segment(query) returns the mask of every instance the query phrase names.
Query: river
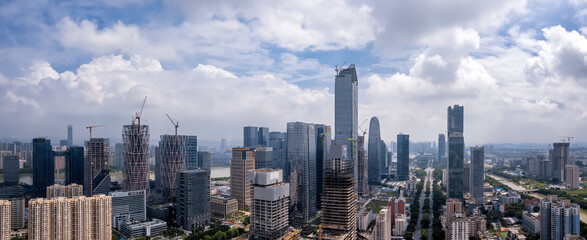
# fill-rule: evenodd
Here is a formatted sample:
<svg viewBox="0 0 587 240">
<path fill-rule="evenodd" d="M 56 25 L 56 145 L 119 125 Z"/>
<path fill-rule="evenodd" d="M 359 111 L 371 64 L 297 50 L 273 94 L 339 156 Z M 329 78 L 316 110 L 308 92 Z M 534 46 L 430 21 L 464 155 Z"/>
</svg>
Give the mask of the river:
<svg viewBox="0 0 587 240">
<path fill-rule="evenodd" d="M 501 182 L 510 187 L 514 190 L 519 191 L 523 191 L 527 190 L 526 188 L 520 185 L 502 177 L 496 176 L 491 174 L 487 174 L 487 176 L 489 176 Z M 580 219 L 583 223 L 587 223 L 587 210 L 582 208 L 580 210 Z M 535 197 L 539 199 L 543 199 L 547 197 L 548 196 L 538 193 L 534 192 L 534 193 L 527 194 L 533 197 Z"/>
</svg>

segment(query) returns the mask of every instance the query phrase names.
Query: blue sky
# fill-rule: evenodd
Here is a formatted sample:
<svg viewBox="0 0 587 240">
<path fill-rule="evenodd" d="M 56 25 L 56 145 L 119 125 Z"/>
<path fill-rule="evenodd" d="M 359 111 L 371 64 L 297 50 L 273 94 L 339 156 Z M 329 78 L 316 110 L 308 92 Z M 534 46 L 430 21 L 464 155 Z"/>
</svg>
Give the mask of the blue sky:
<svg viewBox="0 0 587 240">
<path fill-rule="evenodd" d="M 408 133 L 414 141 L 431 141 L 446 128 L 446 108 L 451 104 L 465 105 L 465 136 L 468 143 L 477 144 L 507 142 L 557 142 L 561 136 L 574 136 L 577 141 L 587 141 L 580 133 L 586 132 L 587 108 L 587 0 L 539 1 L 505 0 L 472 2 L 459 0 L 375 1 L 324 0 L 320 1 L 126 1 L 104 0 L 100 1 L 1 1 L 0 6 L 0 97 L 1 101 L 0 138 L 29 139 L 36 136 L 48 136 L 57 139 L 65 137 L 65 125 L 74 124 L 76 140 L 88 138 L 84 125 L 107 124 L 95 134 L 119 140 L 122 125 L 127 124 L 144 96 L 148 96 L 144 119 L 151 125 L 151 138 L 156 141 L 159 135 L 174 131 L 164 114 L 170 114 L 180 121 L 180 133 L 198 135 L 201 139 L 215 141 L 224 138 L 239 142 L 244 125 L 268 126 L 270 130 L 284 131 L 287 122 L 298 121 L 334 124 L 334 67 L 344 62 L 356 64 L 359 74 L 359 120 L 377 116 L 381 123 L 382 138 L 389 143 L 399 132 Z"/>
</svg>

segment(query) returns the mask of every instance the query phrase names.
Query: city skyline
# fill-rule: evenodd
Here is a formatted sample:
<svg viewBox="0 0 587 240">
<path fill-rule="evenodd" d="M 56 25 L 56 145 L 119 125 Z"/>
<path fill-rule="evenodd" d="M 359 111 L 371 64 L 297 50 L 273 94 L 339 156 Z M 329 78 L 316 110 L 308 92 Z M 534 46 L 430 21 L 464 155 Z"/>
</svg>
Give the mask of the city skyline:
<svg viewBox="0 0 587 240">
<path fill-rule="evenodd" d="M 334 126 L 334 68 L 346 61 L 357 66 L 359 78 L 359 120 L 378 116 L 381 124 L 381 138 L 388 141 L 400 132 L 407 132 L 415 139 L 431 139 L 444 130 L 444 106 L 456 104 L 467 106 L 468 143 L 477 144 L 508 142 L 552 142 L 563 136 L 587 131 L 584 121 L 587 116 L 585 76 L 585 29 L 586 15 L 581 12 L 587 3 L 581 1 L 559 2 L 527 2 L 522 0 L 490 2 L 472 5 L 459 1 L 443 4 L 430 2 L 427 8 L 414 7 L 411 2 L 351 2 L 343 1 L 300 4 L 282 3 L 263 4 L 253 3 L 143 3 L 140 16 L 133 11 L 139 4 L 134 2 L 116 3 L 107 1 L 88 5 L 15 2 L 3 4 L 0 9 L 13 9 L 0 17 L 6 25 L 0 36 L 0 99 L 4 103 L 0 109 L 7 117 L 0 120 L 0 130 L 5 138 L 31 139 L 38 136 L 67 139 L 63 129 L 68 123 L 74 126 L 74 141 L 88 138 L 85 126 L 103 124 L 107 126 L 95 131 L 96 137 L 110 138 L 115 142 L 122 125 L 128 124 L 144 96 L 149 96 L 144 113 L 143 121 L 152 127 L 152 139 L 175 130 L 164 114 L 169 113 L 180 122 L 179 133 L 199 136 L 200 140 L 240 139 L 242 126 L 263 126 L 285 132 L 286 123 L 292 121 L 317 122 Z M 574 142 L 587 142 L 585 136 L 575 136 Z M 288 14 L 278 15 L 276 9 L 288 9 Z M 565 119 L 565 124 L 558 124 L 559 119 Z"/>
</svg>

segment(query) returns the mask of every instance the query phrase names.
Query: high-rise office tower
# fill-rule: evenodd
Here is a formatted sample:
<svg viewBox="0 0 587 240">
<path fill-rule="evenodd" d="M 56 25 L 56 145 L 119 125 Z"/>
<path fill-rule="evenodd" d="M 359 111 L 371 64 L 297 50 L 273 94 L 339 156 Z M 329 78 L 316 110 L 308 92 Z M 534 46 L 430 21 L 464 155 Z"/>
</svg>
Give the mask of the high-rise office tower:
<svg viewBox="0 0 587 240">
<path fill-rule="evenodd" d="M 223 138 L 221 139 L 220 152 L 224 152 L 226 151 L 228 147 L 227 143 L 227 139 Z"/>
<path fill-rule="evenodd" d="M 254 154 L 255 148 L 232 148 L 232 157 L 230 161 L 230 177 L 231 195 L 237 199 L 239 207 L 239 210 L 243 210 L 247 211 L 250 207 L 251 193 L 251 189 L 250 182 L 248 179 L 248 171 L 255 169 L 255 156 Z"/>
<path fill-rule="evenodd" d="M 369 182 L 375 183 L 379 183 L 381 180 L 381 174 L 380 163 L 382 159 L 380 155 L 382 151 L 381 150 L 381 146 L 380 142 L 381 140 L 380 133 L 380 129 L 379 122 L 377 117 L 372 117 L 370 121 L 369 129 L 368 150 L 368 176 Z"/>
<path fill-rule="evenodd" d="M 464 106 L 454 105 L 454 107 L 448 107 L 447 113 L 447 124 L 449 153 L 448 160 L 448 198 L 457 198 L 462 199 L 464 194 L 464 139 L 463 135 L 464 131 Z"/>
<path fill-rule="evenodd" d="M 201 162 L 198 158 L 197 140 L 197 136 L 189 135 L 183 135 L 185 146 L 185 169 L 188 170 L 197 169 L 198 167 L 198 162 Z"/>
<path fill-rule="evenodd" d="M 569 142 L 563 142 L 561 143 L 554 143 L 554 148 L 551 155 L 552 173 L 552 178 L 559 182 L 564 182 L 565 178 L 565 171 L 567 165 L 575 165 L 569 162 Z"/>
<path fill-rule="evenodd" d="M 308 223 L 317 213 L 316 204 L 317 199 L 316 178 L 316 141 L 314 124 L 299 122 L 291 122 L 287 124 L 287 161 L 285 175 L 286 182 L 290 183 L 291 208 L 293 212 L 291 216 L 293 224 L 298 227 Z"/>
<path fill-rule="evenodd" d="M 256 147 L 258 144 L 258 127 L 250 126 L 246 126 L 244 127 L 243 138 L 243 147 Z"/>
<path fill-rule="evenodd" d="M 480 147 L 470 147 L 471 154 L 470 173 L 469 175 L 471 180 L 469 185 L 470 189 L 471 197 L 476 200 L 477 203 L 483 203 L 484 195 L 484 181 L 485 177 L 484 172 L 484 146 Z"/>
<path fill-rule="evenodd" d="M 75 184 L 84 185 L 85 179 L 85 171 L 86 171 L 85 167 L 84 148 L 82 147 L 75 146 L 68 149 L 65 154 L 66 158 L 65 183 L 66 185 Z"/>
<path fill-rule="evenodd" d="M 389 211 L 387 208 L 383 208 L 376 216 L 375 221 L 374 238 L 372 239 L 377 240 L 391 240 L 392 231 L 391 230 L 391 225 L 388 212 Z"/>
<path fill-rule="evenodd" d="M 210 170 L 197 169 L 193 170 L 185 170 L 178 173 L 177 194 L 177 224 L 186 230 L 190 230 L 202 226 L 210 224 L 211 213 L 210 204 Z"/>
<path fill-rule="evenodd" d="M 380 142 L 380 151 L 381 151 L 379 155 L 381 159 L 380 160 L 380 167 L 379 165 L 380 171 L 380 175 L 386 174 L 388 173 L 386 170 L 388 166 L 387 151 L 387 147 L 384 141 L 382 139 Z M 391 162 L 391 159 L 388 161 Z"/>
<path fill-rule="evenodd" d="M 54 185 L 47 187 L 47 199 L 52 199 L 61 197 L 70 198 L 71 198 L 84 195 L 84 190 L 82 185 L 75 184 L 67 185 L 62 185 L 54 184 Z"/>
<path fill-rule="evenodd" d="M 155 148 L 154 146 L 155 156 L 155 187 L 156 191 L 161 192 L 163 192 L 162 175 L 162 169 L 161 156 L 160 149 L 157 145 Z"/>
<path fill-rule="evenodd" d="M 289 184 L 283 182 L 282 174 L 282 170 L 265 168 L 261 169 L 256 169 L 249 172 L 249 178 L 253 187 L 253 198 L 251 204 L 251 231 L 255 239 L 279 239 L 282 237 L 289 226 L 288 222 L 289 206 Z"/>
<path fill-rule="evenodd" d="M 198 151 L 197 153 L 198 159 L 197 168 L 201 169 L 205 169 L 210 170 L 211 168 L 211 152 L 209 151 Z"/>
<path fill-rule="evenodd" d="M 358 187 L 357 191 L 358 195 L 364 196 L 369 194 L 368 179 L 368 160 L 364 145 L 364 136 L 359 136 L 358 139 Z"/>
<path fill-rule="evenodd" d="M 349 161 L 353 162 L 354 174 L 354 179 L 358 179 L 357 148 L 356 140 L 358 137 L 358 80 L 355 65 L 351 64 L 348 68 L 339 70 L 335 78 L 335 142 L 338 144 L 343 144 L 347 146 L 348 155 Z M 357 184 L 355 184 L 355 188 L 357 188 Z"/>
<path fill-rule="evenodd" d="M 109 194 L 112 198 L 112 226 L 115 228 L 120 230 L 121 225 L 123 222 L 134 221 L 139 221 L 141 222 L 147 220 L 146 211 L 146 190 L 138 190 L 136 191 L 124 191 L 110 192 Z"/>
<path fill-rule="evenodd" d="M 85 142 L 85 177 L 84 188 L 86 196 L 91 196 L 97 194 L 108 194 L 110 187 L 110 182 L 111 182 L 109 174 L 109 153 L 110 145 L 109 139 L 105 138 L 90 138 L 90 140 Z"/>
<path fill-rule="evenodd" d="M 548 198 L 542 199 L 540 202 L 540 218 L 541 224 L 540 239 L 545 240 L 559 240 L 568 239 L 564 235 L 577 236 L 580 234 L 580 208 L 578 204 L 571 203 L 569 199 L 559 198 L 555 195 L 549 195 Z"/>
<path fill-rule="evenodd" d="M 149 175 L 149 126 L 147 125 L 133 124 L 131 125 L 124 125 L 122 134 L 124 145 L 124 149 L 123 153 L 124 161 L 125 189 L 131 191 L 149 189 L 149 183 L 148 179 Z"/>
<path fill-rule="evenodd" d="M 268 146 L 269 142 L 269 129 L 266 127 L 260 127 L 258 128 L 258 132 L 257 141 L 259 146 Z"/>
<path fill-rule="evenodd" d="M 34 138 L 33 141 L 33 190 L 34 196 L 39 197 L 46 197 L 46 188 L 54 183 L 54 175 L 55 167 L 54 154 L 52 150 L 51 144 L 49 139 L 41 138 Z"/>
<path fill-rule="evenodd" d="M 410 151 L 409 146 L 409 134 L 397 134 L 397 180 L 404 181 L 409 180 L 409 155 Z"/>
<path fill-rule="evenodd" d="M 0 240 L 10 240 L 11 238 L 11 202 L 6 200 L 0 200 L 0 222 L 3 224 L 0 224 Z"/>
<path fill-rule="evenodd" d="M 160 175 L 162 179 L 160 183 L 163 191 L 163 196 L 167 198 L 168 200 L 173 202 L 175 200 L 177 189 L 177 173 L 186 169 L 186 163 L 185 156 L 186 158 L 185 137 L 176 135 L 161 135 L 159 144 L 160 164 Z"/>
<path fill-rule="evenodd" d="M 273 151 L 271 147 L 258 147 L 255 151 L 255 167 L 256 169 L 267 168 L 272 168 L 273 164 L 272 163 L 272 155 Z"/>
<path fill-rule="evenodd" d="M 111 197 L 101 194 L 90 197 L 80 196 L 72 198 L 59 197 L 51 200 L 40 198 L 30 200 L 29 205 L 29 239 L 39 240 L 54 239 L 85 239 L 108 240 L 112 238 L 112 221 L 111 216 L 112 206 Z"/>
<path fill-rule="evenodd" d="M 437 161 L 442 164 L 443 162 L 444 164 L 444 160 L 446 157 L 446 139 L 445 134 L 442 133 L 438 135 L 438 154 Z"/>
<path fill-rule="evenodd" d="M 568 187 L 572 189 L 579 189 L 579 176 L 580 174 L 579 167 L 575 165 L 567 165 L 566 167 L 566 171 L 565 182 Z"/>
<path fill-rule="evenodd" d="M 113 159 L 113 167 L 114 165 L 117 169 L 122 170 L 123 168 L 123 162 L 124 162 L 123 158 L 123 154 L 124 144 L 122 143 L 116 143 L 115 146 L 114 154 Z"/>
<path fill-rule="evenodd" d="M 326 163 L 324 177 L 324 193 L 322 197 L 322 217 L 321 222 L 323 226 L 324 233 L 321 235 L 326 239 L 336 238 L 339 239 L 356 239 L 356 226 L 357 222 L 356 217 L 356 197 L 353 174 L 353 163 L 347 159 L 346 145 L 336 144 L 331 146 L 330 160 Z"/>
<path fill-rule="evenodd" d="M 465 160 L 464 171 L 464 187 L 463 185 L 464 192 L 470 192 L 470 186 L 471 180 L 470 175 L 471 171 L 469 159 L 467 159 Z"/>
<path fill-rule="evenodd" d="M 272 147 L 273 151 L 272 155 L 273 157 L 273 168 L 281 169 L 285 171 L 286 155 L 286 133 L 278 132 L 270 132 L 269 135 L 270 136 L 269 141 L 269 146 Z"/>
<path fill-rule="evenodd" d="M 19 165 L 20 167 L 19 157 L 16 155 L 9 155 L 3 157 L 4 182 L 4 185 L 9 186 L 18 185 L 19 181 Z"/>
<path fill-rule="evenodd" d="M 69 148 L 73 146 L 73 138 L 72 129 L 72 125 L 68 125 L 68 129 L 67 134 L 68 135 L 67 140 L 67 148 Z"/>
<path fill-rule="evenodd" d="M 316 146 L 316 189 L 317 193 L 316 206 L 319 210 L 321 207 L 321 198 L 323 191 L 323 172 L 324 164 L 327 160 L 330 149 L 331 143 L 331 127 L 323 124 L 315 124 Z"/>
</svg>

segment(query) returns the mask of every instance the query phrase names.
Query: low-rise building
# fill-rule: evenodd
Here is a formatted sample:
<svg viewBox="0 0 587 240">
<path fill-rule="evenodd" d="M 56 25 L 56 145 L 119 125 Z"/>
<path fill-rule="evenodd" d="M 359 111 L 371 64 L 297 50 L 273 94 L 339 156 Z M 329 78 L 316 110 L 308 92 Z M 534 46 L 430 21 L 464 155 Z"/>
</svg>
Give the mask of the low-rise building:
<svg viewBox="0 0 587 240">
<path fill-rule="evenodd" d="M 521 198 L 521 197 L 517 192 L 513 191 L 510 191 L 505 194 L 503 194 L 498 197 L 499 199 L 499 203 L 502 204 L 508 204 L 519 203 Z"/>
<path fill-rule="evenodd" d="M 212 217 L 220 218 L 225 219 L 237 213 L 238 211 L 238 202 L 235 197 L 228 195 L 212 195 L 210 199 Z"/>
<path fill-rule="evenodd" d="M 157 219 L 152 219 L 151 221 L 135 222 L 125 222 L 121 224 L 120 231 L 123 235 L 129 238 L 135 237 L 150 236 L 156 236 L 162 234 L 167 228 L 167 223 L 161 220 Z"/>
</svg>

